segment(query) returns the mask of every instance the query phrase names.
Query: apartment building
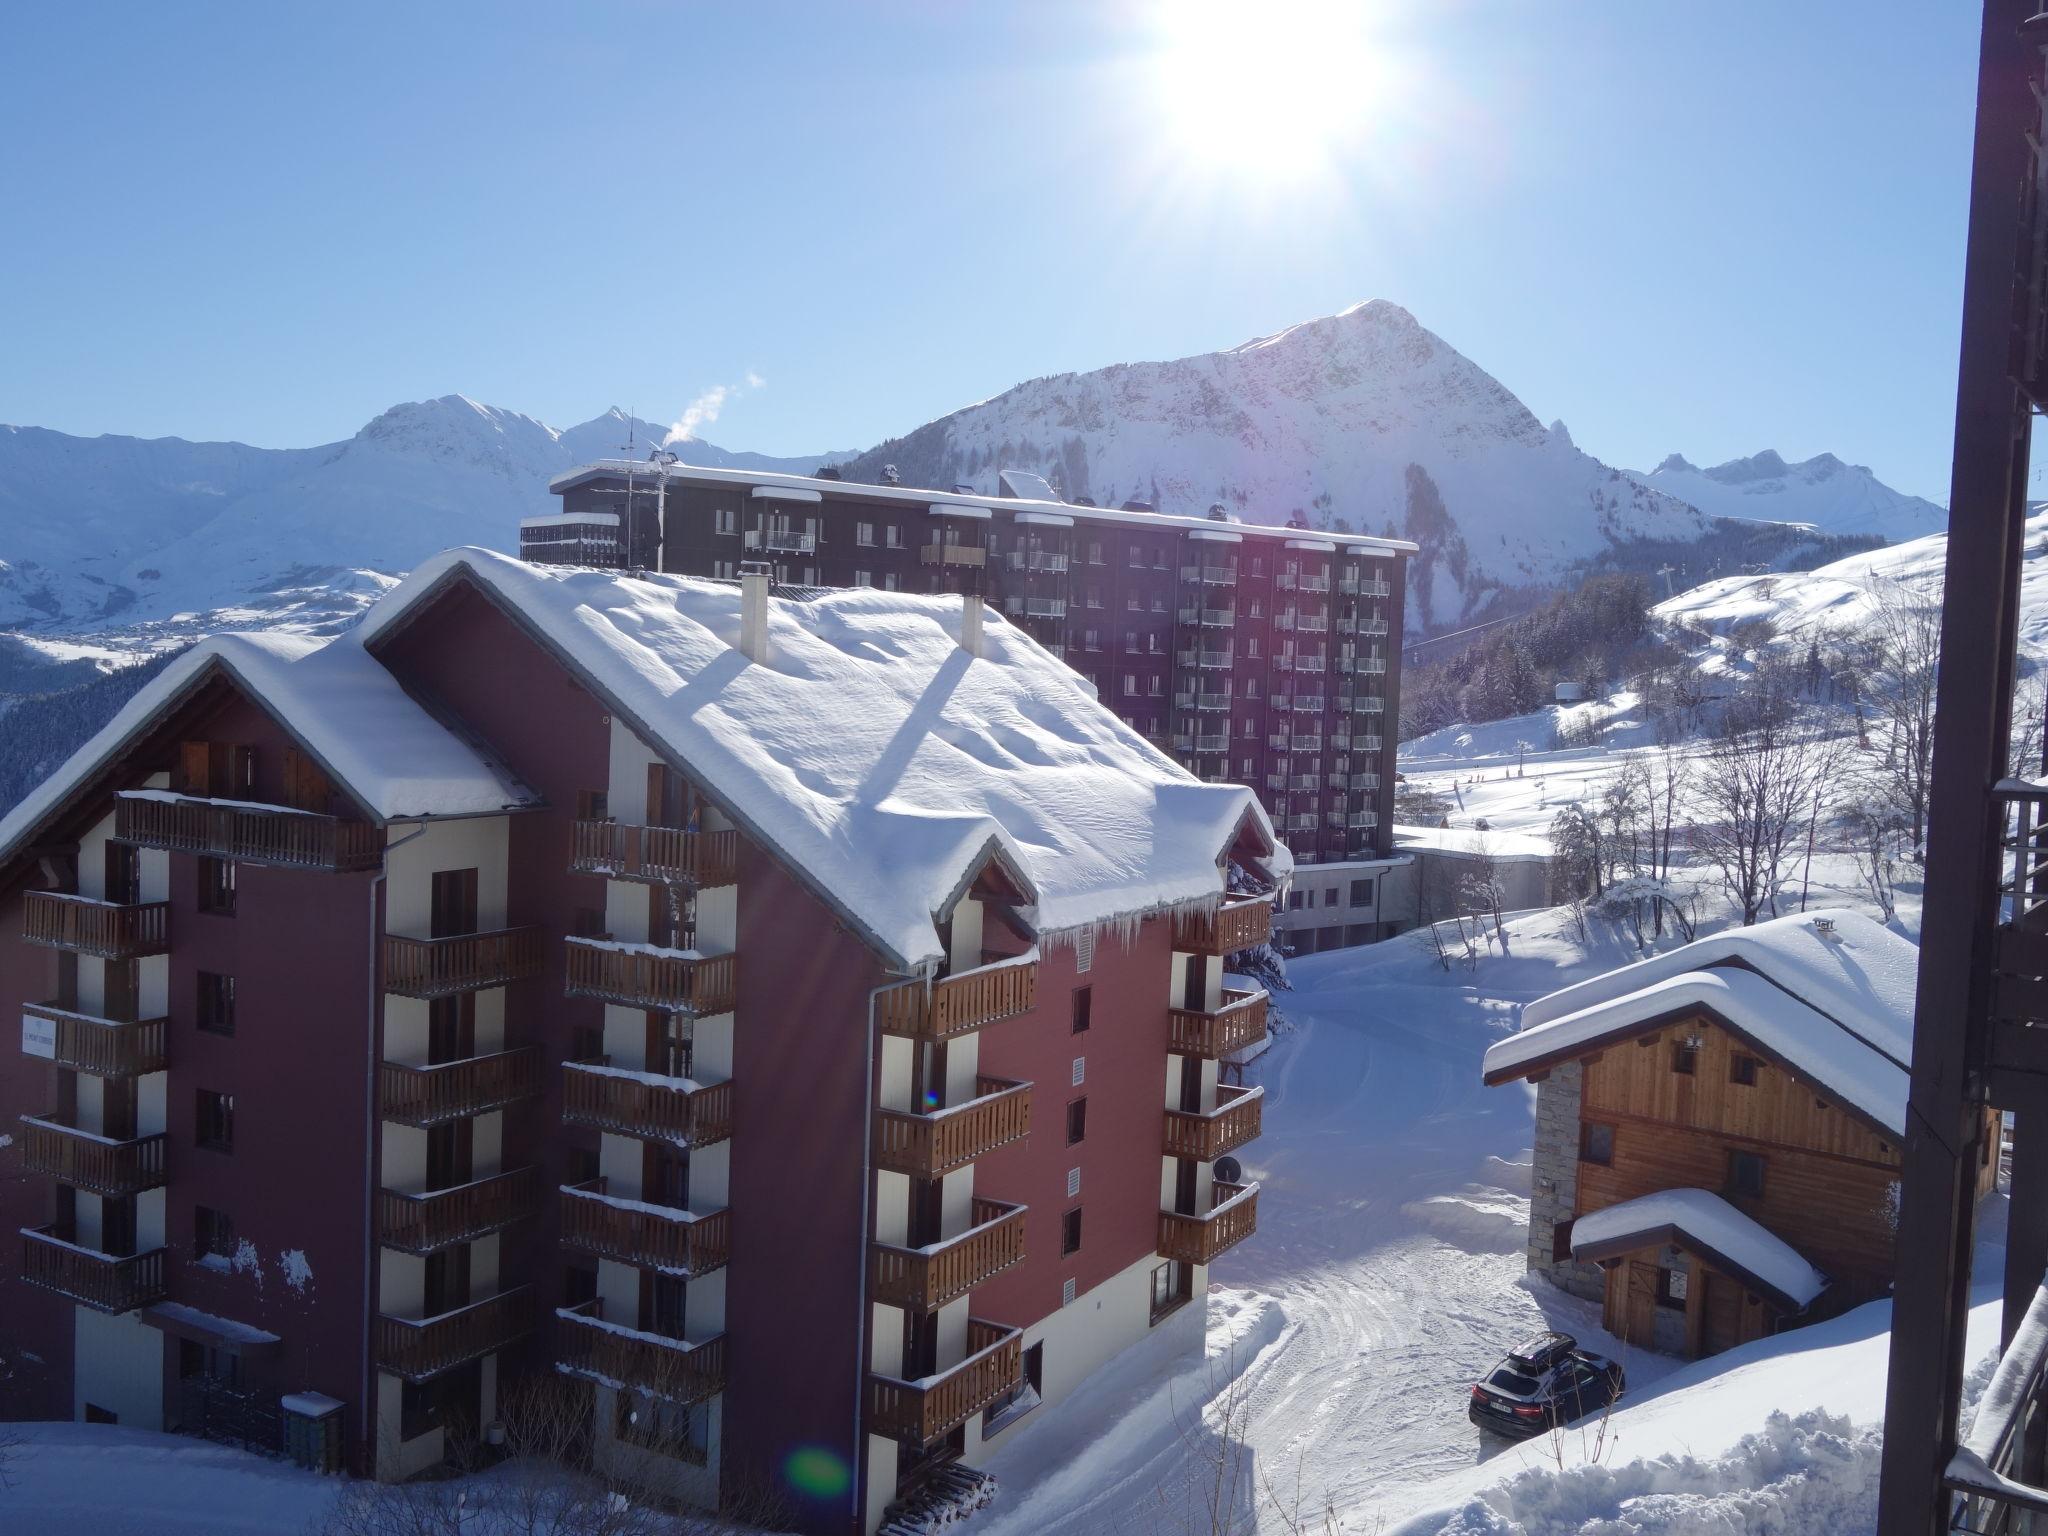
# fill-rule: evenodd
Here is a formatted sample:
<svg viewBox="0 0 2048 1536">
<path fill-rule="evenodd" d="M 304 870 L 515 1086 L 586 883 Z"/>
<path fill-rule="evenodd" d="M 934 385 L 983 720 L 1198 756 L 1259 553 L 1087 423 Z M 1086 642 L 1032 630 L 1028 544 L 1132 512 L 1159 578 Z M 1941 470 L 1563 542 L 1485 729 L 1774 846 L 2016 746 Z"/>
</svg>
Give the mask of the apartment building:
<svg viewBox="0 0 2048 1536">
<path fill-rule="evenodd" d="M 1003 497 L 687 466 L 656 460 L 594 463 L 554 480 L 562 513 L 522 522 L 519 545 L 525 559 L 733 577 L 748 560 L 768 563 L 778 583 L 979 594 L 1091 682 L 1104 705 L 1201 779 L 1253 787 L 1300 866 L 1391 859 L 1405 559 L 1416 547 L 1404 541 L 1155 513 L 1134 505 L 1113 509 L 1063 502 L 1039 476 L 1002 471 Z M 1350 930 L 1377 939 L 1385 925 L 1363 916 Z"/>
<path fill-rule="evenodd" d="M 870 591 L 771 593 L 768 584 L 537 565 L 471 549 L 431 560 L 335 641 L 223 636 L 188 651 L 0 825 L 0 987 L 22 1023 L 21 1050 L 0 1057 L 0 1205 L 20 1232 L 20 1268 L 0 1275 L 0 1410 L 279 1443 L 313 1423 L 354 1471 L 397 1479 L 429 1470 L 519 1382 L 561 1381 L 580 1394 L 604 1462 L 685 1503 L 775 1511 L 785 1527 L 857 1532 L 978 1481 L 977 1464 L 1119 1350 L 1163 1328 L 1199 1352 L 1208 1264 L 1255 1229 L 1259 1190 L 1217 1162 L 1259 1134 L 1261 1091 L 1227 1084 L 1224 1063 L 1264 1037 L 1265 994 L 1224 989 L 1223 957 L 1269 935 L 1271 900 L 1225 896 L 1231 869 L 1284 888 L 1291 860 L 1249 791 L 1196 781 L 1139 742 L 1068 670 L 975 599 Z"/>
</svg>

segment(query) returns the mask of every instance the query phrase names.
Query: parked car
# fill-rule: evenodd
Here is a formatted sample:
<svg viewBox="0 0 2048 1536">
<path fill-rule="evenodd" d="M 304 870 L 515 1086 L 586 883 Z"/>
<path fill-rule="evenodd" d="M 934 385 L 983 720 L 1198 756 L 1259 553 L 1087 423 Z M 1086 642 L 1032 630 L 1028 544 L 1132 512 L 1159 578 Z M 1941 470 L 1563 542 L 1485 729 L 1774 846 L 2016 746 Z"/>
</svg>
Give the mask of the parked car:
<svg viewBox="0 0 2048 1536">
<path fill-rule="evenodd" d="M 1469 1418 L 1482 1429 L 1513 1440 L 1529 1438 L 1603 1410 L 1622 1394 L 1626 1378 L 1620 1363 L 1579 1348 L 1571 1335 L 1548 1331 L 1513 1349 L 1485 1378 L 1470 1389 Z"/>
</svg>

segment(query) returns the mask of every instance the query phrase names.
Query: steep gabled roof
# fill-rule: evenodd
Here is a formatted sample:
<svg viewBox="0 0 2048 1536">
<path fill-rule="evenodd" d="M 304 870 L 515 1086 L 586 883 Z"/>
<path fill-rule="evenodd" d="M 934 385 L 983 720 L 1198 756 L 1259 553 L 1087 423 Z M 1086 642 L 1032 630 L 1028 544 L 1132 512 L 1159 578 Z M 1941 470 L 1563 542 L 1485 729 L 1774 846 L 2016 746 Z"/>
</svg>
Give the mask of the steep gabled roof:
<svg viewBox="0 0 2048 1536">
<path fill-rule="evenodd" d="M 352 635 L 328 641 L 285 634 L 233 634 L 207 638 L 178 657 L 138 691 L 116 716 L 0 820 L 0 867 L 12 862 L 54 816 L 214 677 L 225 676 L 276 720 L 371 817 L 380 821 L 494 813 L 535 803 L 533 791 L 511 780 L 419 705 Z"/>
<path fill-rule="evenodd" d="M 934 922 L 993 852 L 1028 886 L 1039 931 L 1053 934 L 1220 898 L 1219 863 L 1246 827 L 1280 874 L 1292 867 L 1249 789 L 1200 783 L 1119 721 L 1063 662 L 990 613 L 979 659 L 957 644 L 962 599 L 862 589 L 828 591 L 804 601 L 769 600 L 767 663 L 750 662 L 738 649 L 741 595 L 735 584 L 679 576 L 532 565 L 479 549 L 437 555 L 373 608 L 359 631 L 370 648 L 453 582 L 471 582 L 593 689 L 618 717 L 684 770 L 754 838 L 772 848 L 891 963 L 907 971 L 944 959 Z"/>
<path fill-rule="evenodd" d="M 1828 909 L 1723 932 L 1551 994 L 1525 1007 L 1522 1030 L 1487 1049 L 1484 1070 L 1489 1085 L 1527 1075 L 1689 1016 L 1705 1015 L 1895 1138 L 1904 1137 L 1918 950 L 1911 942 L 1848 909 Z"/>
<path fill-rule="evenodd" d="M 1800 1312 L 1825 1290 L 1829 1279 L 1786 1242 L 1717 1195 L 1699 1188 L 1674 1188 L 1618 1203 L 1576 1218 L 1571 1227 L 1572 1256 L 1593 1263 L 1651 1246 L 1674 1245 L 1692 1252 L 1760 1294 L 1783 1312 Z"/>
</svg>

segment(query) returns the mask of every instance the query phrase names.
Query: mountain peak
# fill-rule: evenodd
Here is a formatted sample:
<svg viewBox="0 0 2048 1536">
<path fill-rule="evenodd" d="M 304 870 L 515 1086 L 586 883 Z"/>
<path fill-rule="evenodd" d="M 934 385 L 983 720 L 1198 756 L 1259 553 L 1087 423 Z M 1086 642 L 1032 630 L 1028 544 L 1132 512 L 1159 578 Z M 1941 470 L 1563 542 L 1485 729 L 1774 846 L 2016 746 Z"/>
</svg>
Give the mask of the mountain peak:
<svg viewBox="0 0 2048 1536">
<path fill-rule="evenodd" d="M 1672 453 L 1657 465 L 1653 473 L 1660 473 L 1677 471 L 1686 472 L 1697 472 L 1697 467 L 1679 453 Z"/>
<path fill-rule="evenodd" d="M 1703 471 L 1706 475 L 1724 484 L 1742 484 L 1756 481 L 1783 478 L 1789 471 L 1789 465 L 1775 449 L 1765 449 L 1747 458 L 1734 459 Z"/>
</svg>

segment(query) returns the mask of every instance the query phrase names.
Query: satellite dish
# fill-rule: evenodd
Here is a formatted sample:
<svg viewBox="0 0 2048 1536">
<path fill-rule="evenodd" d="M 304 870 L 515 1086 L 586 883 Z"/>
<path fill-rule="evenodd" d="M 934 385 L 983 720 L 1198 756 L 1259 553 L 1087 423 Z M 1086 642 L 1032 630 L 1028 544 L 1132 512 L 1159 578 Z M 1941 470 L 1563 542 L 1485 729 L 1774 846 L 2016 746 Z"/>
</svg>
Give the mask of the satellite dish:
<svg viewBox="0 0 2048 1536">
<path fill-rule="evenodd" d="M 1238 1160 L 1232 1156 L 1225 1156 L 1216 1160 L 1212 1170 L 1214 1179 L 1219 1182 L 1234 1184 L 1242 1182 L 1242 1169 Z"/>
</svg>

